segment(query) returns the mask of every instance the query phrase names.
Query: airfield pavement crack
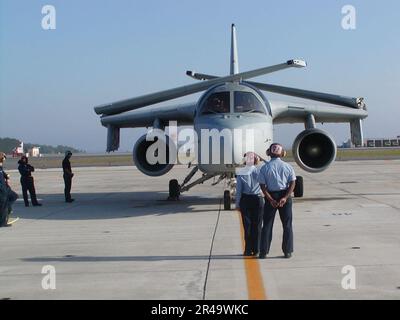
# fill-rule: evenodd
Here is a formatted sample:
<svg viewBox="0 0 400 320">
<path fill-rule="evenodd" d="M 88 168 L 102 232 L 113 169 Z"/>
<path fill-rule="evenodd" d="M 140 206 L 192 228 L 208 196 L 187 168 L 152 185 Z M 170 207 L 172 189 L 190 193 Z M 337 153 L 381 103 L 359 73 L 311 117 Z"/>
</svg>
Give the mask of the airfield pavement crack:
<svg viewBox="0 0 400 320">
<path fill-rule="evenodd" d="M 211 243 L 207 266 L 205 279 L 204 283 L 202 300 L 205 300 L 206 298 L 206 293 L 208 278 L 209 272 L 212 256 L 213 248 L 216 234 L 220 218 L 221 212 L 222 203 L 222 199 L 220 199 L 217 218 L 215 225 Z"/>
</svg>

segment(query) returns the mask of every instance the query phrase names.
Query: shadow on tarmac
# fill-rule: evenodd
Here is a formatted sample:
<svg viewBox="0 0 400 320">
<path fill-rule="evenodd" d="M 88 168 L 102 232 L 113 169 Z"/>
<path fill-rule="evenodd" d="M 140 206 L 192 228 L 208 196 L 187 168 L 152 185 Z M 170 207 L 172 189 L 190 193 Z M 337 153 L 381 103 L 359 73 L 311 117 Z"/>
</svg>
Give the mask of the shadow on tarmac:
<svg viewBox="0 0 400 320">
<path fill-rule="evenodd" d="M 213 198 L 202 195 L 182 195 L 179 201 L 171 201 L 167 200 L 168 192 L 111 192 L 106 193 L 73 193 L 72 195 L 75 200 L 73 203 L 65 203 L 63 194 L 39 194 L 38 199 L 44 205 L 41 207 L 25 207 L 21 196 L 13 206 L 13 216 L 24 219 L 37 220 L 43 219 L 50 220 L 79 220 L 108 219 L 127 218 L 151 215 L 162 215 L 180 213 L 203 212 L 218 211 L 221 199 L 217 197 Z"/>
<path fill-rule="evenodd" d="M 68 255 L 61 257 L 42 257 L 24 258 L 20 260 L 30 262 L 38 262 L 42 263 L 55 262 L 142 262 L 165 261 L 172 261 L 199 260 L 209 260 L 209 255 L 205 255 L 175 256 L 82 256 Z M 211 259 L 215 260 L 252 259 L 257 259 L 257 257 L 245 257 L 241 254 L 235 254 L 237 255 L 230 254 L 232 255 L 212 255 Z M 284 259 L 284 255 L 280 256 L 267 257 L 267 259 Z"/>
<path fill-rule="evenodd" d="M 209 260 L 209 255 L 190 255 L 188 256 L 75 256 L 53 257 L 43 257 L 25 258 L 21 260 L 31 262 L 39 262 L 43 263 L 48 262 L 131 262 L 148 262 L 158 261 L 193 260 Z M 245 259 L 245 257 L 240 254 L 235 255 L 212 255 L 212 259 L 219 260 Z"/>
<path fill-rule="evenodd" d="M 75 200 L 73 203 L 65 203 L 63 194 L 39 194 L 38 199 L 44 205 L 41 207 L 25 207 L 21 195 L 13 207 L 14 212 L 13 216 L 23 219 L 36 220 L 81 220 L 130 218 L 151 215 L 161 216 L 163 215 L 181 213 L 189 214 L 195 212 L 203 212 L 218 211 L 220 207 L 221 201 L 221 197 L 212 197 L 201 194 L 183 194 L 179 201 L 171 201 L 167 200 L 168 192 L 147 192 L 117 192 L 95 193 L 73 193 L 72 195 Z M 295 203 L 326 201 L 347 200 L 355 199 L 355 197 L 347 196 L 333 196 L 332 197 L 310 198 L 294 198 Z"/>
</svg>

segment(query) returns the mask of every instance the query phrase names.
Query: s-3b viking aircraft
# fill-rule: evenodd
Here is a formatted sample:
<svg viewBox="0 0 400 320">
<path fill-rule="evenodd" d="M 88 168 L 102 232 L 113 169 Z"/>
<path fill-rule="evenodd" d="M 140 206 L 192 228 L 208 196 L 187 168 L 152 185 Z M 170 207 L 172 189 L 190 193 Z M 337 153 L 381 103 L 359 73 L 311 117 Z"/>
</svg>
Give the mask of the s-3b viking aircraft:
<svg viewBox="0 0 400 320">
<path fill-rule="evenodd" d="M 244 72 L 239 72 L 235 24 L 231 26 L 231 42 L 230 75 L 218 76 L 187 71 L 187 75 L 202 82 L 140 96 L 96 107 L 95 112 L 101 116 L 101 124 L 107 128 L 107 153 L 119 149 L 120 128 L 150 127 L 164 131 L 170 121 L 176 121 L 178 126 L 193 126 L 197 139 L 194 144 L 198 146 L 197 162 L 181 184 L 175 179 L 169 182 L 169 195 L 171 199 L 178 199 L 179 195 L 198 184 L 215 177 L 216 181 L 213 185 L 226 180 L 229 187 L 224 193 L 224 208 L 229 211 L 231 204 L 231 198 L 235 191 L 235 170 L 243 164 L 243 154 L 249 151 L 253 151 L 263 158 L 265 152 L 273 141 L 273 125 L 284 123 L 304 123 L 305 129 L 295 139 L 292 150 L 295 161 L 303 170 L 314 173 L 324 171 L 336 158 L 336 145 L 330 134 L 316 127 L 316 123 L 341 122 L 349 122 L 352 143 L 357 146 L 363 145 L 362 121 L 368 114 L 363 99 L 248 81 L 248 79 L 290 68 L 302 68 L 307 66 L 304 61 L 295 59 L 279 64 Z M 149 176 L 161 176 L 170 171 L 176 162 L 168 160 L 172 158 L 170 146 L 175 143 L 166 133 L 162 141 L 148 139 L 148 135 L 144 135 L 138 139 L 133 148 L 133 160 L 139 170 Z M 234 135 L 228 142 L 214 143 L 204 151 L 200 146 L 203 142 L 201 133 L 205 130 L 221 131 L 226 130 L 253 130 L 253 150 L 244 150 L 240 147 L 247 138 Z M 268 100 L 261 91 L 271 92 L 326 103 L 317 105 Z M 154 163 L 148 160 L 148 154 L 155 142 L 164 144 L 167 154 L 167 161 Z M 164 106 L 152 105 L 196 93 L 206 91 L 196 102 Z M 230 144 L 231 157 L 229 161 L 220 157 L 220 161 L 209 163 L 209 156 L 215 153 L 226 156 L 226 144 Z M 302 179 L 298 178 L 294 196 L 302 196 L 303 190 Z M 193 182 L 189 183 L 199 169 L 203 175 Z M 201 154 L 208 153 L 205 162 Z"/>
</svg>

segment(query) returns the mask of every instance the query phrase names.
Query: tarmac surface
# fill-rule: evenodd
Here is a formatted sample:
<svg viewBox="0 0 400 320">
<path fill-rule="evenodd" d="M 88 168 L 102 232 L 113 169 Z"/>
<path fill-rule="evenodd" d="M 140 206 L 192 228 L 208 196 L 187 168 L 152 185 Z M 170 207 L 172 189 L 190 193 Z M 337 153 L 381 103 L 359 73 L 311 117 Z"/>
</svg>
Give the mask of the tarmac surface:
<svg viewBox="0 0 400 320">
<path fill-rule="evenodd" d="M 325 173 L 309 174 L 295 166 L 296 173 L 304 177 L 305 197 L 294 201 L 294 227 L 295 251 L 291 259 L 283 259 L 281 249 L 281 225 L 277 214 L 274 229 L 274 238 L 270 254 L 266 260 L 244 258 L 240 219 L 237 211 L 224 211 L 221 200 L 225 185 L 210 186 L 210 182 L 195 187 L 176 202 L 166 201 L 169 179 L 176 178 L 181 182 L 189 170 L 183 166 L 178 166 L 165 176 L 154 178 L 144 176 L 134 167 L 106 167 L 76 168 L 72 191 L 75 203 L 64 203 L 62 172 L 58 169 L 37 170 L 34 174 L 38 196 L 44 207 L 25 207 L 21 198 L 14 206 L 14 217 L 21 217 L 12 227 L 0 228 L 0 299 L 400 299 L 400 160 L 335 162 Z M 19 174 L 11 170 L 13 188 L 20 193 Z M 55 270 L 55 276 L 49 280 L 48 270 Z M 55 289 L 45 289 L 54 279 Z M 344 289 L 347 284 L 355 284 L 355 289 Z"/>
</svg>

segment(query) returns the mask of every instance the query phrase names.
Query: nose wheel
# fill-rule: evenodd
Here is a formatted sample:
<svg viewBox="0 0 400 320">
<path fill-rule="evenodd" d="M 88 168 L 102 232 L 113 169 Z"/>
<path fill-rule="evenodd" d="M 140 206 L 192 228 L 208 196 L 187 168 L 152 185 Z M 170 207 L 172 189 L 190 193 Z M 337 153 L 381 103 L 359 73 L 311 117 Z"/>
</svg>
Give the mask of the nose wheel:
<svg viewBox="0 0 400 320">
<path fill-rule="evenodd" d="M 179 200 L 180 191 L 180 187 L 178 181 L 175 179 L 173 179 L 169 181 L 169 195 L 168 200 L 172 200 L 175 201 Z"/>
<path fill-rule="evenodd" d="M 227 188 L 224 192 L 224 199 L 223 197 L 224 203 L 224 210 L 231 210 L 231 204 L 236 195 L 236 179 L 234 175 L 232 174 L 229 175 L 224 177 L 227 179 L 227 184 L 228 190 Z"/>
<path fill-rule="evenodd" d="M 231 194 L 230 190 L 225 190 L 224 193 L 224 199 L 223 197 L 224 205 L 224 210 L 231 210 Z"/>
</svg>

